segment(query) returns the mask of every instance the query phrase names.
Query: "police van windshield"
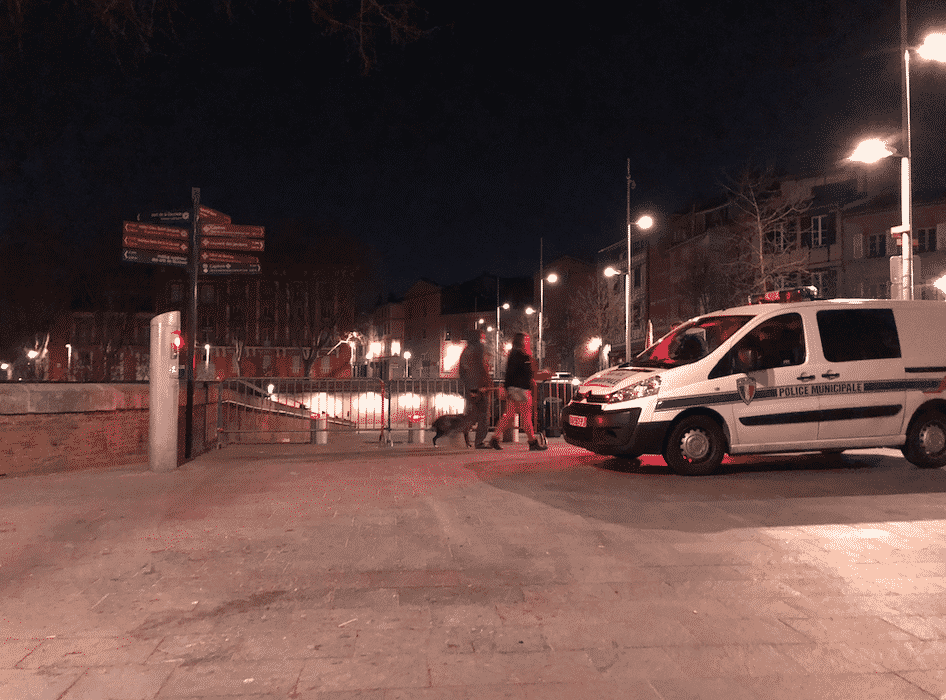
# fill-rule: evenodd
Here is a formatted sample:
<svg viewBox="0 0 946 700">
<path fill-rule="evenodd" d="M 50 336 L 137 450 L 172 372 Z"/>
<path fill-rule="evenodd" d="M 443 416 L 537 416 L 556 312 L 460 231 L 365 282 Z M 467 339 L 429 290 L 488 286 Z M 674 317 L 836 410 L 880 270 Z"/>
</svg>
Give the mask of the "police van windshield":
<svg viewBox="0 0 946 700">
<path fill-rule="evenodd" d="M 697 318 L 680 325 L 667 335 L 632 359 L 631 364 L 635 366 L 666 368 L 689 364 L 703 358 L 714 351 L 750 320 L 755 317 L 750 315 L 714 316 Z"/>
</svg>

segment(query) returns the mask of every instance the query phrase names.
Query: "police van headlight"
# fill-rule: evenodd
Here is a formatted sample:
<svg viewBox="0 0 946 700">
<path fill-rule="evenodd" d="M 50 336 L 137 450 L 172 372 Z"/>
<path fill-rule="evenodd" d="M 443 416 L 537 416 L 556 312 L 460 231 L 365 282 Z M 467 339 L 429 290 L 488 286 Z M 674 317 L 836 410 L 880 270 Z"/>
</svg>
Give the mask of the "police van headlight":
<svg viewBox="0 0 946 700">
<path fill-rule="evenodd" d="M 657 375 L 641 381 L 617 391 L 608 396 L 608 403 L 616 403 L 658 394 L 661 381 L 661 377 Z"/>
</svg>

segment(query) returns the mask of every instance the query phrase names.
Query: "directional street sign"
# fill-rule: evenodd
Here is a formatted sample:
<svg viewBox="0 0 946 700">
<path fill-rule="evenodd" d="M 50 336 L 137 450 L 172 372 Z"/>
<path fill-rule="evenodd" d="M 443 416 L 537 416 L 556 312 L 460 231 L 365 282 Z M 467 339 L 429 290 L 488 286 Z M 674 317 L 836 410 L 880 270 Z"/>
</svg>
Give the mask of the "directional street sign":
<svg viewBox="0 0 946 700">
<path fill-rule="evenodd" d="M 234 225 L 229 215 L 200 204 L 199 188 L 192 188 L 192 200 L 199 218 L 198 245 L 200 253 L 196 261 L 191 254 L 194 216 L 194 208 L 151 211 L 147 217 L 138 214 L 139 221 L 123 221 L 122 260 L 129 262 L 187 267 L 193 265 L 192 274 L 198 273 L 218 275 L 225 274 L 258 274 L 261 270 L 259 257 L 240 253 L 258 253 L 264 250 L 264 226 Z"/>
<path fill-rule="evenodd" d="M 264 250 L 264 240 L 253 238 L 224 238 L 208 236 L 202 239 L 201 245 L 201 249 L 216 250 L 253 251 L 260 252 Z"/>
<path fill-rule="evenodd" d="M 173 210 L 153 212 L 151 213 L 149 218 L 168 223 L 173 222 L 190 222 L 192 218 L 193 214 L 192 210 L 188 209 L 186 210 Z"/>
<path fill-rule="evenodd" d="M 188 256 L 176 255 L 168 253 L 151 250 L 146 250 L 130 248 L 122 248 L 122 260 L 130 262 L 186 267 L 188 263 Z"/>
<path fill-rule="evenodd" d="M 259 259 L 254 256 L 237 254 L 218 251 L 201 251 L 200 256 L 200 263 L 220 262 L 225 263 L 259 263 Z"/>
<path fill-rule="evenodd" d="M 260 265 L 253 263 L 203 263 L 201 266 L 201 273 L 206 274 L 256 274 L 260 273 Z"/>
<path fill-rule="evenodd" d="M 125 221 L 123 224 L 123 233 L 125 234 L 153 236 L 173 239 L 188 240 L 190 236 L 190 230 L 182 228 L 148 223 Z"/>
<path fill-rule="evenodd" d="M 224 224 L 217 222 L 201 223 L 201 233 L 207 236 L 235 236 L 255 238 L 264 238 L 266 229 L 262 226 L 234 225 L 229 223 Z"/>
<path fill-rule="evenodd" d="M 207 221 L 211 221 L 230 224 L 231 220 L 231 217 L 223 213 L 200 204 L 199 209 L 200 219 Z"/>
<path fill-rule="evenodd" d="M 160 251 L 168 251 L 182 254 L 186 254 L 189 250 L 189 244 L 185 241 L 176 240 L 152 236 L 141 236 L 125 235 L 123 238 L 123 246 L 127 248 L 133 248 Z"/>
</svg>

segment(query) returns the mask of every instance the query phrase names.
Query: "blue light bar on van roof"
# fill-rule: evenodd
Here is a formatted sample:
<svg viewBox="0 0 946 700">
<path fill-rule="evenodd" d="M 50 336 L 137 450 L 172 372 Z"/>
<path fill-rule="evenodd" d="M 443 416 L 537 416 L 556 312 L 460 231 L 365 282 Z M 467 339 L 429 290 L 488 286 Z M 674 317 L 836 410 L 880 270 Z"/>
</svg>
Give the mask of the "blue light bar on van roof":
<svg viewBox="0 0 946 700">
<path fill-rule="evenodd" d="M 805 286 L 791 289 L 776 290 L 754 295 L 750 295 L 748 299 L 749 304 L 774 303 L 783 303 L 815 300 L 818 295 L 818 291 L 816 287 L 812 286 Z"/>
</svg>

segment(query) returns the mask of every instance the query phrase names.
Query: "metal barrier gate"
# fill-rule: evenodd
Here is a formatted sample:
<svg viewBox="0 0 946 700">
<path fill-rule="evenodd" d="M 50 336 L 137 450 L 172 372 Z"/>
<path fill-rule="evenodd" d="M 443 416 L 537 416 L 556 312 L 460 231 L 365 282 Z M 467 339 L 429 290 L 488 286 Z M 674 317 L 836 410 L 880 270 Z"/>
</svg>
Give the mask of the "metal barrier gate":
<svg viewBox="0 0 946 700">
<path fill-rule="evenodd" d="M 409 441 L 424 442 L 426 429 L 437 416 L 450 413 L 458 414 L 464 411 L 464 401 L 458 380 L 442 379 L 409 379 L 384 381 L 376 378 L 329 379 L 265 378 L 230 378 L 220 383 L 217 418 L 218 444 L 241 443 L 326 443 L 329 433 L 348 432 L 377 432 L 380 438 L 392 441 L 396 432 Z"/>
<path fill-rule="evenodd" d="M 357 433 L 376 432 L 380 439 L 390 444 L 397 440 L 411 442 L 426 442 L 430 439 L 429 426 L 439 415 L 462 414 L 465 408 L 462 386 L 458 379 L 395 379 L 386 381 L 376 378 L 320 379 L 256 377 L 227 379 L 220 383 L 217 416 L 218 446 L 234 443 L 302 443 L 325 444 L 331 433 Z M 571 397 L 571 388 L 543 383 L 537 386 L 535 398 L 536 429 L 557 429 L 560 409 Z M 503 410 L 498 392 L 491 392 L 488 415 L 490 428 L 494 427 Z"/>
</svg>

